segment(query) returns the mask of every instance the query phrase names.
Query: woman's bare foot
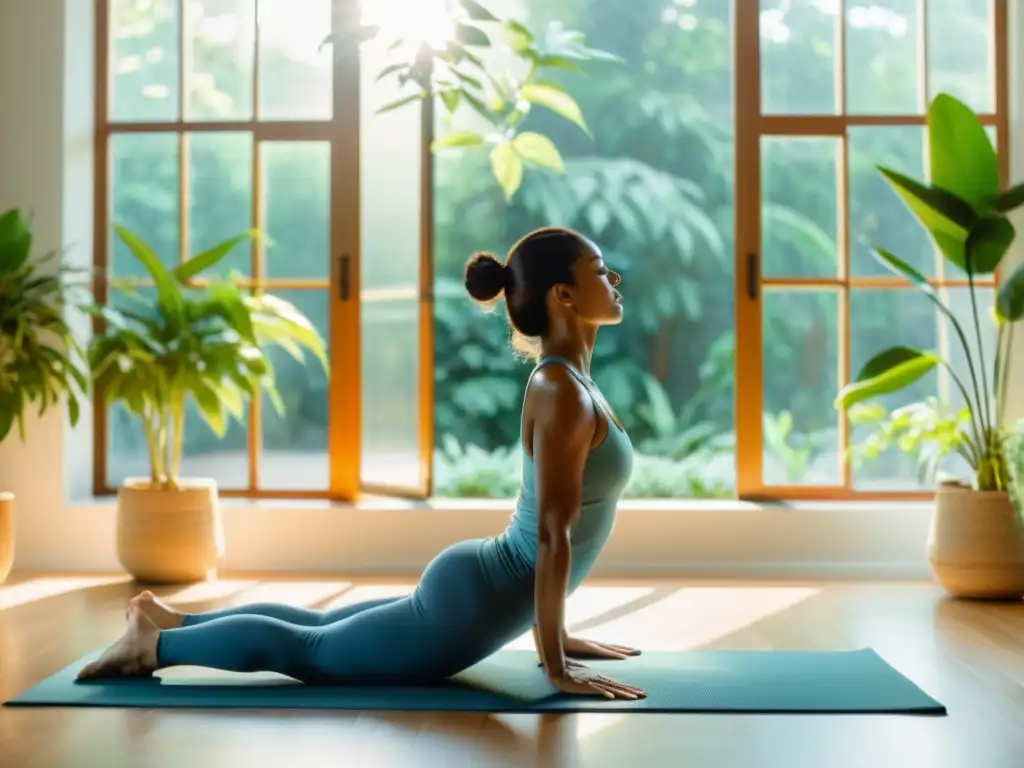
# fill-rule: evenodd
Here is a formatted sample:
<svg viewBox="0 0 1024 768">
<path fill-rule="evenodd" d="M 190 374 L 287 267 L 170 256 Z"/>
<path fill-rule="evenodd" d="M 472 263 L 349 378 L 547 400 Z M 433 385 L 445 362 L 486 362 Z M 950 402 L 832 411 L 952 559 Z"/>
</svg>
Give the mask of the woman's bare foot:
<svg viewBox="0 0 1024 768">
<path fill-rule="evenodd" d="M 119 677 L 139 677 L 150 676 L 157 666 L 156 657 L 156 649 L 160 629 L 136 606 L 130 606 L 128 612 L 128 625 L 125 634 L 104 652 L 98 660 L 85 666 L 78 674 L 78 680 Z"/>
<path fill-rule="evenodd" d="M 126 619 L 131 608 L 135 606 L 161 630 L 173 629 L 182 626 L 184 615 L 161 601 L 150 591 L 146 590 L 130 600 L 126 612 Z"/>
</svg>

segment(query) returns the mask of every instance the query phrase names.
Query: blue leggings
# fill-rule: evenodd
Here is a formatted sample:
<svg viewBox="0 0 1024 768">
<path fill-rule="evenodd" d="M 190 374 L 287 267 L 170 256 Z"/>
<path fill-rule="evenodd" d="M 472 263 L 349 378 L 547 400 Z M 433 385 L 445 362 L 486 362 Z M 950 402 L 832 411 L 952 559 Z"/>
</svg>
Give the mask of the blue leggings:
<svg viewBox="0 0 1024 768">
<path fill-rule="evenodd" d="M 181 628 L 160 631 L 157 649 L 158 667 L 189 665 L 239 672 L 270 671 L 312 684 L 412 684 L 441 680 L 474 665 L 529 629 L 534 622 L 533 576 L 529 568 L 511 567 L 495 539 L 463 541 L 446 549 L 426 567 L 415 590 L 406 597 L 371 600 L 325 612 L 277 604 L 257 604 L 187 616 Z"/>
</svg>

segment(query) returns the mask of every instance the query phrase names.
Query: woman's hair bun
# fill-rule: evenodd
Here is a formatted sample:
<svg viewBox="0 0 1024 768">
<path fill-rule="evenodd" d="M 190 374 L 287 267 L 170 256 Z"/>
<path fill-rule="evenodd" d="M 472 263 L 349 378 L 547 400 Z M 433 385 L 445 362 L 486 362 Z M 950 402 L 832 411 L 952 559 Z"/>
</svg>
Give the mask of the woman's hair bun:
<svg viewBox="0 0 1024 768">
<path fill-rule="evenodd" d="M 471 297 L 480 302 L 490 302 L 496 299 L 507 286 L 509 269 L 493 254 L 488 252 L 478 252 L 471 257 L 465 268 L 465 286 Z"/>
</svg>

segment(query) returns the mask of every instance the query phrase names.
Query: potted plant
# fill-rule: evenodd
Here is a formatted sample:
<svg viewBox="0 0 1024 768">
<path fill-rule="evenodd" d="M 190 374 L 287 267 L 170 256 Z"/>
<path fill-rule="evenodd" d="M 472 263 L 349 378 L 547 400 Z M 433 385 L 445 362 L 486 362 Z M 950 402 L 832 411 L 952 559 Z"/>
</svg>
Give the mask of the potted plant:
<svg viewBox="0 0 1024 768">
<path fill-rule="evenodd" d="M 0 215 L 0 441 L 7 439 L 15 428 L 21 441 L 26 438 L 26 419 L 32 407 L 40 417 L 66 399 L 71 423 L 77 424 L 80 408 L 75 392 L 86 394 L 88 381 L 84 369 L 84 356 L 63 316 L 68 293 L 62 278 L 69 270 L 63 265 L 47 270 L 43 266 L 59 255 L 54 251 L 36 260 L 30 258 L 33 239 L 30 224 L 18 209 L 12 208 Z M 6 580 L 13 566 L 14 552 L 14 494 L 4 491 L 0 495 L 0 583 Z"/>
<path fill-rule="evenodd" d="M 922 291 L 945 317 L 966 359 L 967 375 L 959 375 L 940 352 L 896 346 L 878 352 L 837 396 L 836 407 L 850 411 L 851 422 L 875 422 L 878 430 L 860 447 L 862 455 L 876 456 L 890 443 L 919 455 L 923 474 L 938 475 L 939 461 L 953 453 L 963 458 L 971 472 L 970 483 L 940 477 L 927 548 L 928 560 L 937 579 L 950 594 L 963 597 L 1020 598 L 1024 593 L 1024 525 L 1010 498 L 1011 476 L 1007 455 L 1009 430 L 1005 424 L 1010 354 L 1016 325 L 1024 315 L 1024 263 L 1012 269 L 1000 269 L 1016 234 L 1007 214 L 1024 203 L 1024 185 L 1001 189 L 996 151 L 978 117 L 959 100 L 943 93 L 933 100 L 927 114 L 930 180 L 921 183 L 891 169 L 879 169 L 928 234 L 950 268 L 963 273 L 968 281 L 972 312 L 966 324 L 958 318 L 927 279 L 899 257 L 878 246 L 872 253 L 881 263 Z M 904 388 L 941 366 L 965 401 L 962 408 L 934 397 L 887 414 L 873 400 Z M 979 309 L 977 277 L 1001 273 L 992 317 Z M 986 358 L 983 336 L 992 332 L 994 322 L 997 341 L 992 361 Z"/>
<path fill-rule="evenodd" d="M 220 243 L 171 270 L 164 266 L 148 243 L 122 226 L 114 231 L 155 283 L 155 300 L 147 302 L 125 284 L 118 284 L 119 302 L 89 308 L 104 324 L 89 346 L 88 357 L 96 390 L 109 406 L 118 402 L 141 424 L 149 455 L 150 477 L 127 479 L 117 493 L 117 553 L 122 566 L 140 582 L 175 583 L 202 580 L 215 574 L 224 549 L 216 482 L 208 478 L 187 479 L 180 476 L 186 406 L 190 399 L 207 425 L 220 438 L 232 417 L 241 421 L 247 400 L 265 390 L 278 413 L 284 411 L 265 348 L 276 343 L 301 362 L 306 349 L 328 370 L 323 340 L 305 316 L 291 304 L 267 293 L 244 290 L 234 276 L 197 283 L 196 278 L 214 267 L 234 248 L 256 235 L 248 232 Z"/>
</svg>

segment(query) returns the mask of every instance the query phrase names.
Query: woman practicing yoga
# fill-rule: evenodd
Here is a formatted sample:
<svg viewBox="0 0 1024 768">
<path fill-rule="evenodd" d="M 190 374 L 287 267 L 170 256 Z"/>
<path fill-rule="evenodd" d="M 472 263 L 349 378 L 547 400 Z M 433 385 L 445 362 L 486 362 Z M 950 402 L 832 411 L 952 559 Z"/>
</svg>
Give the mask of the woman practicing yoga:
<svg viewBox="0 0 1024 768">
<path fill-rule="evenodd" d="M 622 321 L 619 276 L 607 268 L 597 247 L 578 233 L 557 227 L 531 232 L 513 247 L 504 263 L 486 252 L 474 255 L 465 269 L 465 284 L 471 297 L 488 306 L 504 292 L 514 345 L 538 362 L 526 388 L 521 421 L 523 468 L 521 492 L 508 527 L 496 537 L 458 542 L 443 551 L 426 567 L 415 590 L 406 597 L 369 601 L 322 612 L 275 604 L 255 604 L 195 615 L 178 613 L 145 591 L 128 604 L 126 634 L 78 674 L 80 679 L 149 675 L 160 668 L 187 665 L 239 672 L 272 671 L 314 684 L 414 684 L 441 681 L 479 662 L 532 628 L 538 654 L 551 685 L 564 693 L 635 699 L 647 694 L 602 676 L 568 657 L 628 658 L 639 650 L 569 637 L 564 628 L 564 602 L 588 574 L 611 532 L 617 503 L 632 471 L 632 444 L 590 376 L 590 363 L 598 327 Z"/>
</svg>

